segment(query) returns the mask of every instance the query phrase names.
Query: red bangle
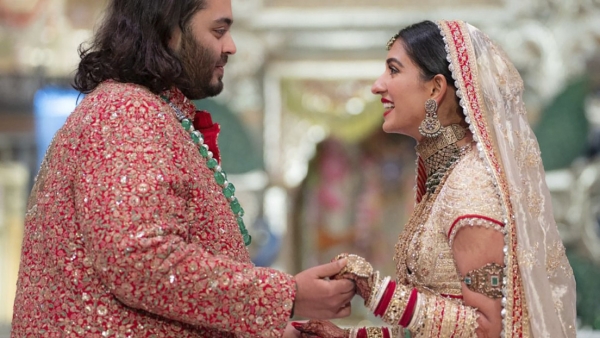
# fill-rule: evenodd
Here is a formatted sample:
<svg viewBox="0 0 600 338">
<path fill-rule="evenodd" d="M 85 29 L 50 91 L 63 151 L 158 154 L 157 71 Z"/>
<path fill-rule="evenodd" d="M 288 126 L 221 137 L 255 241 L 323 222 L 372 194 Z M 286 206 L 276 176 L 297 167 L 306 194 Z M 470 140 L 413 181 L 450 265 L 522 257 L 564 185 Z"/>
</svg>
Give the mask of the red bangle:
<svg viewBox="0 0 600 338">
<path fill-rule="evenodd" d="M 400 320 L 399 325 L 403 327 L 407 327 L 411 320 L 413 316 L 416 303 L 418 294 L 418 292 L 416 288 L 414 288 L 411 293 L 407 306 Z"/>
<path fill-rule="evenodd" d="M 389 330 L 387 327 L 384 327 L 382 328 L 383 338 L 391 338 Z"/>
<path fill-rule="evenodd" d="M 384 294 L 384 295 L 376 308 L 375 312 L 374 310 L 374 315 L 378 317 L 382 317 L 387 309 L 395 291 L 396 285 L 395 281 L 391 281 L 388 285 Z"/>
<path fill-rule="evenodd" d="M 357 338 L 368 338 L 367 333 L 367 332 L 366 328 L 362 328 L 358 330 L 357 334 Z"/>
</svg>

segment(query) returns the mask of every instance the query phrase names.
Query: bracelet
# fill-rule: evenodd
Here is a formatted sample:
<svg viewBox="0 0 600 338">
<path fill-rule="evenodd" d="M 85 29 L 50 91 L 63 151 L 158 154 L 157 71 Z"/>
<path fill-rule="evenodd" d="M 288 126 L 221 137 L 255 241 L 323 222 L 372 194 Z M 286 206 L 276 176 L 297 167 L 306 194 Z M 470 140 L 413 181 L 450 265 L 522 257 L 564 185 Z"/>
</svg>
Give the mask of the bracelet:
<svg viewBox="0 0 600 338">
<path fill-rule="evenodd" d="M 354 328 L 350 329 L 350 333 L 349 337 L 352 338 L 393 338 L 388 328 L 384 327 L 378 328 L 380 327 L 358 328 Z"/>
<path fill-rule="evenodd" d="M 375 310 L 374 313 L 376 316 L 381 317 L 383 316 L 391 301 L 395 292 L 396 287 L 396 283 L 394 282 L 390 282 L 386 288 L 385 292 L 384 293 L 383 298 L 379 303 L 379 304 Z"/>
<path fill-rule="evenodd" d="M 406 286 L 402 285 L 397 285 L 394 292 L 392 299 L 384 314 L 382 318 L 385 322 L 391 325 L 398 325 L 399 320 L 406 307 L 409 298 L 407 293 Z"/>
<path fill-rule="evenodd" d="M 378 290 L 369 307 L 369 309 L 373 312 L 375 312 L 383 297 L 386 291 L 391 280 L 392 279 L 388 276 L 383 280 L 379 286 Z"/>
<path fill-rule="evenodd" d="M 421 327 L 422 315 L 420 309 L 421 311 L 421 304 L 423 300 L 422 295 L 418 294 L 417 293 L 417 298 L 412 318 L 410 322 L 406 327 L 409 331 L 414 332 L 419 328 Z"/>
<path fill-rule="evenodd" d="M 418 289 L 414 288 L 411 293 L 408 303 L 400 320 L 399 325 L 403 327 L 406 327 L 410 322 L 414 314 L 414 311 L 418 294 Z"/>
<path fill-rule="evenodd" d="M 371 276 L 368 281 L 368 284 L 371 289 L 371 292 L 369 296 L 368 300 L 365 300 L 365 306 L 370 309 L 372 306 L 372 304 L 375 300 L 377 298 L 376 295 L 381 285 L 382 281 L 380 278 L 380 274 L 379 271 L 375 271 Z"/>
<path fill-rule="evenodd" d="M 475 332 L 478 326 L 477 319 L 478 315 L 476 309 L 459 303 L 449 299 L 443 298 L 438 295 L 419 293 L 417 299 L 414 311 L 414 315 L 407 328 L 414 335 L 428 337 L 443 337 L 468 338 L 476 336 Z"/>
<path fill-rule="evenodd" d="M 367 334 L 367 338 L 383 338 L 383 330 L 379 328 L 375 327 L 370 327 L 366 329 Z"/>
</svg>

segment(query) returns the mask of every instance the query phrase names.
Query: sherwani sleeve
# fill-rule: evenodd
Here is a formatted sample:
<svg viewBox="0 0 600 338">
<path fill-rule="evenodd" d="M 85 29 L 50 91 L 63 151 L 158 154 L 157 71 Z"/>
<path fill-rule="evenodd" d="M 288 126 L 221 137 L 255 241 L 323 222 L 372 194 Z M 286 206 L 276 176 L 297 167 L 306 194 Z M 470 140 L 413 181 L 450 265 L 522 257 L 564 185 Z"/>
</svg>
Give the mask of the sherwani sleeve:
<svg viewBox="0 0 600 338">
<path fill-rule="evenodd" d="M 88 267 L 95 270 L 105 288 L 125 305 L 170 319 L 197 326 L 219 330 L 242 336 L 281 336 L 289 318 L 295 295 L 295 283 L 292 276 L 269 268 L 256 268 L 247 259 L 247 251 L 242 247 L 245 259 L 235 260 L 214 250 L 206 249 L 200 236 L 191 236 L 190 227 L 197 228 L 200 234 L 208 225 L 222 231 L 234 241 L 242 241 L 234 216 L 215 218 L 210 215 L 219 210 L 228 212 L 226 199 L 213 201 L 216 185 L 205 178 L 194 170 L 208 170 L 189 161 L 190 156 L 200 156 L 174 117 L 161 108 L 161 102 L 153 98 L 141 96 L 115 99 L 98 98 L 90 103 L 103 107 L 102 113 L 87 119 L 88 125 L 78 140 L 73 140 L 73 147 L 78 147 L 77 180 L 73 187 L 76 193 L 76 212 L 89 256 Z M 190 209 L 190 200 L 197 200 L 205 208 Z M 222 224 L 209 224 L 226 218 L 230 219 Z"/>
</svg>

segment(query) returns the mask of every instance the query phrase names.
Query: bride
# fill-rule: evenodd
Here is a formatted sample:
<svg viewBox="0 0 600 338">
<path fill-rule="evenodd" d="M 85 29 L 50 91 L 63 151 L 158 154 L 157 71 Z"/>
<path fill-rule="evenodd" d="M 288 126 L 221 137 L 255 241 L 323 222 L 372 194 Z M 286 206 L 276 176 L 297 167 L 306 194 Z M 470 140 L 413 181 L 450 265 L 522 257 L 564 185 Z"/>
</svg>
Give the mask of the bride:
<svg viewBox="0 0 600 338">
<path fill-rule="evenodd" d="M 523 84 L 521 77 L 502 51 L 480 30 L 464 22 L 454 21 L 431 22 L 426 21 L 405 28 L 389 41 L 385 71 L 373 85 L 372 92 L 381 96 L 385 111 L 383 128 L 386 132 L 406 134 L 417 140 L 416 208 L 398 239 L 394 256 L 397 269 L 395 278 L 381 276 L 363 258 L 342 253 L 337 259 L 348 258 L 348 267 L 335 277 L 354 280 L 366 306 L 391 327 L 341 329 L 329 321 L 313 321 L 296 325 L 303 337 L 403 337 L 407 330 L 414 337 L 575 337 L 575 282 L 554 219 L 537 141 L 528 124 L 522 96 Z"/>
</svg>

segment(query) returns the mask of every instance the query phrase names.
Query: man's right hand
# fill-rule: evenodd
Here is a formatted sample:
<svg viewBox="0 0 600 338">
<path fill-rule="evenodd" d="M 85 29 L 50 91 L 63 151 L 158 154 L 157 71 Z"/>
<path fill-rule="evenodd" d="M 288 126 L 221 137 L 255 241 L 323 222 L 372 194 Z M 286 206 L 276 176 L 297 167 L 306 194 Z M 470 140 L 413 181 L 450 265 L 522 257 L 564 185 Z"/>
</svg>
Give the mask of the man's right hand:
<svg viewBox="0 0 600 338">
<path fill-rule="evenodd" d="M 346 264 L 347 260 L 343 259 L 326 264 L 314 267 L 301 272 L 294 277 L 297 284 L 297 289 L 294 307 L 294 314 L 305 318 L 314 319 L 327 319 L 342 318 L 350 315 L 351 311 L 350 302 L 355 293 L 355 286 L 354 282 L 345 279 L 341 280 L 329 280 L 325 278 L 338 274 Z"/>
</svg>

